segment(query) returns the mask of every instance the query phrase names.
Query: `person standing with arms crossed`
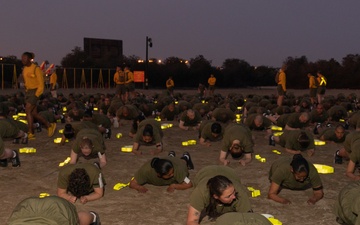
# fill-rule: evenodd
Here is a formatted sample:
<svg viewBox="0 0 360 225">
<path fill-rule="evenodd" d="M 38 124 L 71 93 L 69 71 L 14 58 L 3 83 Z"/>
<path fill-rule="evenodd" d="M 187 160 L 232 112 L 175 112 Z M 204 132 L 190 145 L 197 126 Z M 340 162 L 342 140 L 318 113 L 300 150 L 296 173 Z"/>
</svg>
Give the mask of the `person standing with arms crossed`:
<svg viewBox="0 0 360 225">
<path fill-rule="evenodd" d="M 28 138 L 30 139 L 35 137 L 34 132 L 33 123 L 35 118 L 41 123 L 45 125 L 48 130 L 48 136 L 51 137 L 53 136 L 56 129 L 56 123 L 51 123 L 47 122 L 44 118 L 39 115 L 37 111 L 37 102 L 44 90 L 44 79 L 43 74 L 40 68 L 35 64 L 32 61 L 34 57 L 34 54 L 29 52 L 24 52 L 22 55 L 22 62 L 24 66 L 23 69 L 23 75 L 25 83 L 26 94 L 25 95 L 25 103 L 26 101 L 25 109 L 28 125 L 29 131 Z"/>
</svg>

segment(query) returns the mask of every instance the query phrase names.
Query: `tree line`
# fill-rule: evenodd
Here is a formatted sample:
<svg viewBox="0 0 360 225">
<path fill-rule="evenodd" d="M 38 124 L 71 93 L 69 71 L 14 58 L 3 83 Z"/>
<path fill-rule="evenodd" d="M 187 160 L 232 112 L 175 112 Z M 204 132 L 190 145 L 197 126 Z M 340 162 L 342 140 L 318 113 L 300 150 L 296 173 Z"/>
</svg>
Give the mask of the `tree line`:
<svg viewBox="0 0 360 225">
<path fill-rule="evenodd" d="M 357 54 L 347 54 L 340 63 L 333 59 L 327 60 L 318 60 L 314 62 L 309 62 L 306 56 L 296 57 L 289 57 L 284 60 L 278 68 L 266 66 L 254 66 L 242 59 L 231 58 L 224 61 L 221 67 L 213 67 L 211 61 L 199 55 L 187 61 L 181 58 L 173 56 L 166 58 L 163 62 L 159 63 L 154 60 L 150 59 L 148 65 L 147 75 L 149 88 L 164 88 L 165 83 L 169 76 L 173 77 L 176 88 L 192 88 L 196 87 L 201 83 L 206 85 L 210 74 L 214 74 L 217 79 L 216 86 L 220 88 L 233 88 L 267 86 L 276 86 L 274 78 L 278 70 L 282 65 L 286 65 L 287 88 L 296 89 L 303 89 L 308 88 L 308 73 L 315 75 L 317 71 L 321 71 L 327 79 L 327 88 L 340 88 L 360 89 L 360 56 Z M 140 70 L 144 71 L 146 67 L 146 63 L 139 61 L 141 57 L 135 56 L 124 56 L 115 58 L 109 56 L 105 56 L 100 59 L 94 59 L 90 57 L 79 47 L 75 47 L 72 51 L 62 58 L 61 63 L 61 67 L 57 67 L 60 73 L 62 68 L 113 68 L 115 73 L 116 65 L 125 66 L 130 66 L 132 70 L 136 71 Z M 15 57 L 4 58 L 0 63 L 7 64 L 14 63 L 21 72 L 21 62 Z M 13 69 L 4 67 L 5 79 L 12 78 Z M 9 80 L 4 81 L 9 82 Z"/>
</svg>

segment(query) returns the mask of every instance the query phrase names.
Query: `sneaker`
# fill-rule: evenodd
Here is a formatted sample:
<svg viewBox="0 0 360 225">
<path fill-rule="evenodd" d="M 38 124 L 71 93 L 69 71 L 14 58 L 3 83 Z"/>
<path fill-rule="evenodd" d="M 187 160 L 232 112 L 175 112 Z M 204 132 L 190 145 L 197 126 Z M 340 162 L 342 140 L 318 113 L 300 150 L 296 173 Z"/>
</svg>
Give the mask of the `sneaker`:
<svg viewBox="0 0 360 225">
<path fill-rule="evenodd" d="M 101 225 L 100 219 L 99 215 L 95 212 L 94 211 L 90 211 L 90 215 L 91 213 L 95 218 L 95 222 L 93 222 L 89 225 Z"/>
<path fill-rule="evenodd" d="M 61 123 L 65 123 L 66 121 L 65 120 L 65 116 L 63 115 L 61 115 Z"/>
<path fill-rule="evenodd" d="M 110 129 L 106 129 L 105 136 L 104 134 L 105 139 L 110 139 L 111 137 L 111 129 L 109 128 Z"/>
<path fill-rule="evenodd" d="M 11 143 L 15 144 L 19 144 L 20 142 L 20 138 L 16 138 L 12 140 L 14 141 Z"/>
<path fill-rule="evenodd" d="M 8 163 L 8 160 L 6 159 L 1 159 L 0 162 L 0 167 L 7 167 Z"/>
<path fill-rule="evenodd" d="M 343 158 L 342 157 L 338 155 L 339 151 L 338 149 L 335 153 L 334 158 L 334 163 L 337 164 L 342 164 Z"/>
<path fill-rule="evenodd" d="M 177 154 L 173 151 L 170 151 L 168 154 L 169 157 L 175 157 L 176 155 Z"/>
<path fill-rule="evenodd" d="M 35 138 L 35 134 L 31 133 L 28 133 L 28 140 L 36 139 Z"/>
<path fill-rule="evenodd" d="M 41 132 L 42 130 L 42 128 L 40 124 L 38 123 L 36 123 L 36 130 L 37 132 Z"/>
<path fill-rule="evenodd" d="M 26 133 L 25 132 L 24 137 L 21 138 L 21 143 L 23 144 L 27 144 L 28 142 L 28 134 Z"/>
<path fill-rule="evenodd" d="M 181 158 L 182 159 L 184 159 L 185 160 L 187 164 L 188 170 L 193 170 L 194 168 L 193 162 L 192 162 L 190 154 L 187 152 L 185 152 Z"/>
<path fill-rule="evenodd" d="M 11 157 L 12 166 L 15 167 L 20 167 L 19 153 L 15 150 L 13 150 L 14 154 L 16 154 L 16 156 L 12 158 Z"/>
<path fill-rule="evenodd" d="M 50 126 L 48 128 L 48 137 L 52 137 L 54 135 L 56 128 L 56 123 L 50 123 Z"/>
<path fill-rule="evenodd" d="M 272 138 L 275 136 L 271 135 L 269 137 L 269 145 L 275 146 L 275 140 Z"/>
<path fill-rule="evenodd" d="M 100 166 L 99 162 L 94 162 L 93 164 L 99 169 L 101 169 Z"/>
<path fill-rule="evenodd" d="M 318 129 L 318 127 L 316 125 L 313 130 L 313 132 L 315 135 L 319 134 Z"/>
</svg>

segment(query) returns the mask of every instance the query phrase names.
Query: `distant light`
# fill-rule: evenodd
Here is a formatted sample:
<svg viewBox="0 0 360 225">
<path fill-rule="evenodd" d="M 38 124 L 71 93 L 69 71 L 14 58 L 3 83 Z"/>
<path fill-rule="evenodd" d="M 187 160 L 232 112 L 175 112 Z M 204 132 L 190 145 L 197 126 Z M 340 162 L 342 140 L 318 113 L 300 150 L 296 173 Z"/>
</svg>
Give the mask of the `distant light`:
<svg viewBox="0 0 360 225">
<path fill-rule="evenodd" d="M 188 64 L 189 63 L 187 59 L 185 62 L 185 64 Z"/>
<path fill-rule="evenodd" d="M 162 60 L 158 60 L 159 65 L 161 62 L 162 64 Z"/>
<path fill-rule="evenodd" d="M 144 61 L 145 60 L 140 60 L 139 58 L 138 63 L 143 63 Z"/>
<path fill-rule="evenodd" d="M 0 61 L 4 60 L 2 59 L 4 58 L 0 57 Z"/>
<path fill-rule="evenodd" d="M 155 62 L 151 59 L 148 61 L 151 63 Z"/>
</svg>

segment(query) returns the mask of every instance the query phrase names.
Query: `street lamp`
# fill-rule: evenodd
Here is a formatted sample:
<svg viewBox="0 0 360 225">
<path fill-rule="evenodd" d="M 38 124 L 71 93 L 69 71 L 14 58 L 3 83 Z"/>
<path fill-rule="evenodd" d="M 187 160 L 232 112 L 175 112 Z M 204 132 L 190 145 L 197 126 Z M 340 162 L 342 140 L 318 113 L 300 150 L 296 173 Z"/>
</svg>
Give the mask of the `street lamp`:
<svg viewBox="0 0 360 225">
<path fill-rule="evenodd" d="M 152 43 L 152 39 L 147 36 L 146 37 L 146 55 L 145 68 L 145 72 L 144 76 L 145 80 L 145 83 L 143 83 L 143 88 L 148 89 L 148 47 L 150 47 L 151 48 L 153 44 Z"/>
</svg>

